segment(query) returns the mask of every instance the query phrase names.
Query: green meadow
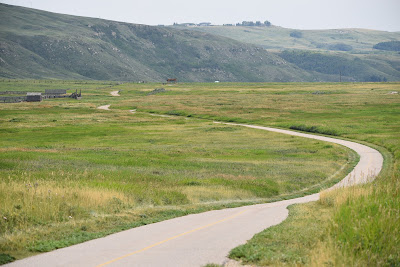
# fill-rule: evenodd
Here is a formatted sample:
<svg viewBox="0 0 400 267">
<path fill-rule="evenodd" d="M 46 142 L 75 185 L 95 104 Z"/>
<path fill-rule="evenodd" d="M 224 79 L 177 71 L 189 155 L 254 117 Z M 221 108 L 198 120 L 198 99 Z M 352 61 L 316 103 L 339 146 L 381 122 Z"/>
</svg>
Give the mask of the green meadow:
<svg viewBox="0 0 400 267">
<path fill-rule="evenodd" d="M 245 245 L 231 251 L 230 257 L 247 263 L 259 265 L 293 265 L 372 266 L 400 266 L 400 197 L 399 193 L 400 183 L 400 106 L 400 83 L 279 83 L 271 84 L 253 83 L 249 84 L 227 83 L 217 84 L 182 84 L 165 86 L 166 92 L 145 98 L 133 97 L 148 93 L 152 88 L 144 88 L 137 92 L 129 90 L 130 84 L 120 85 L 121 94 L 131 95 L 132 97 L 115 104 L 114 108 L 125 109 L 133 107 L 140 111 L 192 118 L 196 118 L 263 125 L 329 135 L 367 144 L 379 150 L 385 158 L 384 169 L 376 180 L 370 184 L 322 193 L 321 200 L 315 203 L 290 207 L 291 214 L 288 220 L 257 235 Z"/>
<path fill-rule="evenodd" d="M 195 84 L 168 86 L 166 93 L 148 94 L 160 84 L 124 84 L 108 82 L 1 80 L 0 91 L 43 91 L 47 89 L 66 89 L 70 93 L 82 89 L 83 98 L 79 100 L 69 99 L 50 99 L 34 103 L 0 104 L 0 152 L 0 251 L 3 258 L 19 258 L 93 239 L 118 231 L 186 214 L 247 204 L 273 201 L 309 194 L 330 186 L 345 176 L 357 161 L 357 157 L 352 151 L 336 145 L 252 129 L 216 124 L 212 120 L 190 115 L 191 111 L 178 108 L 163 110 L 173 103 L 182 104 L 177 98 L 197 99 L 198 103 L 193 103 L 194 108 L 214 108 L 217 113 L 221 105 L 202 99 L 209 94 L 217 98 L 224 98 L 229 94 L 211 85 Z M 171 114 L 189 112 L 184 116 L 158 116 L 156 107 L 160 108 L 159 114 Z M 111 110 L 100 110 L 96 107 L 111 103 Z M 111 96 L 110 91 L 121 90 L 119 98 Z M 230 84 L 234 88 L 246 85 Z M 229 103 L 228 98 L 220 103 Z"/>
<path fill-rule="evenodd" d="M 400 134 L 400 83 L 307 83 L 287 84 L 282 83 L 270 84 L 237 84 L 221 83 L 219 84 L 181 84 L 173 86 L 165 86 L 166 92 L 151 98 L 134 98 L 119 102 L 113 107 L 123 109 L 133 106 L 139 111 L 196 118 L 263 125 L 329 135 L 367 144 L 379 150 L 385 158 L 383 171 L 373 183 L 329 192 L 322 192 L 320 201 L 303 205 L 296 205 L 289 208 L 291 212 L 288 220 L 257 235 L 245 245 L 233 249 L 229 257 L 246 263 L 264 266 L 274 265 L 351 266 L 400 266 L 400 197 L 399 193 L 400 183 Z M 129 85 L 121 85 L 121 90 L 128 89 Z M 142 88 L 143 94 L 151 89 Z M 134 95 L 128 90 L 124 93 Z"/>
<path fill-rule="evenodd" d="M 0 251 L 5 259 L 18 258 L 70 245 L 125 229 L 191 213 L 255 203 L 274 201 L 321 191 L 343 178 L 357 161 L 357 157 L 352 151 L 336 145 L 252 129 L 214 123 L 214 121 L 247 123 L 334 136 L 364 143 L 380 150 L 385 158 L 384 169 L 379 177 L 371 184 L 322 193 L 318 202 L 290 207 L 290 215 L 288 220 L 257 235 L 245 245 L 234 249 L 229 256 L 247 263 L 262 265 L 371 265 L 396 266 L 400 264 L 400 232 L 398 224 L 400 220 L 399 182 L 400 110 L 400 83 L 214 83 L 142 84 L 107 82 L 73 81 L 1 80 L 0 91 L 43 91 L 47 89 L 68 89 L 69 93 L 82 89 L 83 98 L 79 100 L 65 99 L 52 99 L 37 103 L 1 104 L 0 182 Z M 99 106 L 109 104 L 111 110 L 98 110 Z M 121 91 L 119 97 L 110 96 L 110 91 Z M 165 88 L 164 92 L 151 93 L 155 88 Z"/>
</svg>

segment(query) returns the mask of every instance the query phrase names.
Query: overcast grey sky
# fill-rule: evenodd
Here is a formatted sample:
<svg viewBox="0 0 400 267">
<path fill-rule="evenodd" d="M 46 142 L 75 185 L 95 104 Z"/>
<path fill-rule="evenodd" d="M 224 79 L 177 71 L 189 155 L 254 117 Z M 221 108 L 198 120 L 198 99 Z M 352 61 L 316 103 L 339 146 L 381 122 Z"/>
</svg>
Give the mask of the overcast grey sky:
<svg viewBox="0 0 400 267">
<path fill-rule="evenodd" d="M 152 25 L 191 22 L 211 22 L 215 24 L 233 23 L 240 22 L 244 20 L 259 21 L 269 20 L 272 24 L 288 28 L 307 29 L 359 28 L 364 28 L 391 31 L 400 31 L 400 0 L 247 0 L 139 0 L 68 0 L 64 1 L 52 0 L 0 0 L 0 2 L 9 4 L 30 7 L 60 13 L 108 19 L 119 21 Z"/>
</svg>

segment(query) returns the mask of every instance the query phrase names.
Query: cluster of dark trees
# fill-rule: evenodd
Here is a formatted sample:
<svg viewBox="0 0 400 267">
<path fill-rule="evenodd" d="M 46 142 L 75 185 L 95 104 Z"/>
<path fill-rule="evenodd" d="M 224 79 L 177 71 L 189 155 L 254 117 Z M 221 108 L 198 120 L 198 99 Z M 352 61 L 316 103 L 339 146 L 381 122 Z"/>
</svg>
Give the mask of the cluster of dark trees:
<svg viewBox="0 0 400 267">
<path fill-rule="evenodd" d="M 390 51 L 400 51 L 400 41 L 391 41 L 387 42 L 382 42 L 375 45 L 372 47 L 375 49 Z"/>
<path fill-rule="evenodd" d="M 382 76 L 375 75 L 371 75 L 371 76 L 366 77 L 365 81 L 370 82 L 386 82 L 388 81 L 386 77 Z"/>
<path fill-rule="evenodd" d="M 302 38 L 303 36 L 302 32 L 298 31 L 292 31 L 290 34 L 291 37 L 296 38 Z"/>
<path fill-rule="evenodd" d="M 352 46 L 347 44 L 341 43 L 335 43 L 337 44 L 332 44 L 328 46 L 329 51 L 330 50 L 337 51 L 350 51 L 354 48 Z"/>
<path fill-rule="evenodd" d="M 316 44 L 316 46 L 317 48 L 326 49 L 334 51 L 349 51 L 353 50 L 353 47 L 350 45 L 342 43 L 328 44 L 322 43 L 318 43 L 320 44 Z"/>
<path fill-rule="evenodd" d="M 263 23 L 259 21 L 254 22 L 252 21 L 244 21 L 241 23 L 236 23 L 236 26 L 249 26 L 264 27 L 268 27 L 272 25 L 270 22 L 266 20 L 266 21 L 263 22 Z M 228 25 L 227 23 L 226 25 Z"/>
</svg>

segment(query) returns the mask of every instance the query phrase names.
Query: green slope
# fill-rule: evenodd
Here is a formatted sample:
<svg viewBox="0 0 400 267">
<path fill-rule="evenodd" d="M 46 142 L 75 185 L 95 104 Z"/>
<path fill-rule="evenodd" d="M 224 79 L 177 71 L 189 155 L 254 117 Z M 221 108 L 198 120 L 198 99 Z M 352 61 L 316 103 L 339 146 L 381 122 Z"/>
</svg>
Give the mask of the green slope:
<svg viewBox="0 0 400 267">
<path fill-rule="evenodd" d="M 163 81 L 167 78 L 176 78 L 180 81 L 285 81 L 307 81 L 313 79 L 307 72 L 256 46 L 242 43 L 223 37 L 192 31 L 132 24 L 89 18 L 63 15 L 36 10 L 0 4 L 1 27 L 0 36 L 0 77 L 9 78 L 47 78 L 80 79 L 145 81 Z"/>
<path fill-rule="evenodd" d="M 377 82 L 399 80 L 399 75 L 400 57 L 393 57 L 382 55 L 378 56 L 372 55 L 359 55 L 355 56 L 347 53 L 325 53 L 302 50 L 286 50 L 277 54 L 285 60 L 296 65 L 300 68 L 315 74 L 316 80 L 319 77 L 323 76 L 323 80 L 340 80 L 350 82 L 364 81 L 367 82 Z"/>
<path fill-rule="evenodd" d="M 384 51 L 373 48 L 376 44 L 384 42 L 396 42 L 400 40 L 400 32 L 389 32 L 361 29 L 306 30 L 296 30 L 273 26 L 269 27 L 247 27 L 225 26 L 212 26 L 210 27 L 173 27 L 182 29 L 183 28 L 222 36 L 243 42 L 259 45 L 267 50 L 275 53 L 287 61 L 308 72 L 312 75 L 314 81 L 338 81 L 340 71 L 343 76 L 343 81 L 396 81 L 400 80 L 400 54 L 395 51 Z"/>
<path fill-rule="evenodd" d="M 230 27 L 224 26 L 202 27 L 157 27 L 58 14 L 25 8 L 0 4 L 0 78 L 121 80 L 126 81 L 148 81 L 161 82 L 168 78 L 176 78 L 180 81 L 195 82 L 229 81 L 256 82 L 323 81 L 339 81 L 339 72 L 342 72 L 342 81 L 393 81 L 400 80 L 400 54 L 395 51 L 384 51 L 371 48 L 379 42 L 399 40 L 400 33 L 392 33 L 363 30 L 300 31 L 301 39 L 289 36 L 294 30 L 277 27 Z M 291 52 L 281 52 L 288 49 L 312 50 L 312 54 L 297 51 Z M 330 51 L 334 49 L 350 49 L 346 52 Z"/>
<path fill-rule="evenodd" d="M 374 51 L 373 46 L 380 42 L 389 41 L 400 41 L 400 32 L 391 32 L 363 29 L 343 29 L 321 30 L 296 30 L 274 26 L 268 27 L 247 27 L 225 26 L 216 26 L 204 27 L 191 27 L 190 29 L 227 37 L 244 42 L 256 44 L 267 49 L 274 49 L 278 50 L 291 49 L 318 50 L 340 51 L 336 45 L 341 44 L 351 46 L 353 52 L 369 52 Z M 300 32 L 301 38 L 290 37 L 291 32 Z"/>
</svg>

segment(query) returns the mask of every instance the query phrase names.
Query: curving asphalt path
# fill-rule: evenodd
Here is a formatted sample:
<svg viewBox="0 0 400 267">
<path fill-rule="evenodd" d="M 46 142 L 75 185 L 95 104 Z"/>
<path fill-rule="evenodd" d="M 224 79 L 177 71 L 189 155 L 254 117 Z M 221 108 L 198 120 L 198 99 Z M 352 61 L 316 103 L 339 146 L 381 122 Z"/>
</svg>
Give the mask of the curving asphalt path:
<svg viewBox="0 0 400 267">
<path fill-rule="evenodd" d="M 97 107 L 97 109 L 104 110 L 110 110 L 110 106 L 112 105 L 105 105 Z"/>
<path fill-rule="evenodd" d="M 80 244 L 17 261 L 6 266 L 98 266 L 185 266 L 202 266 L 208 263 L 217 263 L 221 264 L 227 261 L 226 257 L 231 249 L 245 242 L 255 234 L 269 227 L 281 223 L 288 215 L 287 206 L 296 203 L 304 203 L 319 200 L 319 193 L 304 197 L 265 204 L 261 204 L 236 208 L 213 211 L 181 217 L 132 229 Z M 276 132 L 339 144 L 350 148 L 360 155 L 360 160 L 352 172 L 334 187 L 342 187 L 367 182 L 373 179 L 381 170 L 383 162 L 383 157 L 378 151 L 367 146 L 353 142 L 332 138 L 266 127 L 242 124 L 225 123 L 226 124 Z"/>
<path fill-rule="evenodd" d="M 120 96 L 119 93 L 121 91 L 113 91 L 109 93 L 113 96 Z"/>
</svg>

